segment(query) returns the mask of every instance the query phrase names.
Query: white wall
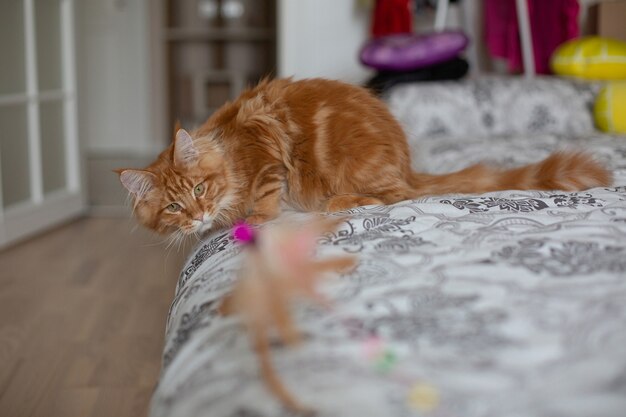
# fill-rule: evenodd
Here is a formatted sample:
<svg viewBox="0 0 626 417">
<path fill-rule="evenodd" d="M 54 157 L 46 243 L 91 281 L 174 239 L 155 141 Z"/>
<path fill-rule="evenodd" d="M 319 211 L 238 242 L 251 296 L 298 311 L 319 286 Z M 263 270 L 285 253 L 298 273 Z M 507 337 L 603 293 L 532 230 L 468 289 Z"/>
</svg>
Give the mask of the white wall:
<svg viewBox="0 0 626 417">
<path fill-rule="evenodd" d="M 88 154 L 144 154 L 153 152 L 157 142 L 152 138 L 150 122 L 150 101 L 149 90 L 150 84 L 149 25 L 148 0 L 77 0 L 77 57 L 79 84 L 79 127 L 84 146 Z"/>
<path fill-rule="evenodd" d="M 279 76 L 293 76 L 297 78 L 318 77 L 334 78 L 357 83 L 366 79 L 371 73 L 358 62 L 358 52 L 369 35 L 371 9 L 362 7 L 359 0 L 279 0 L 278 33 L 278 72 Z"/>
</svg>

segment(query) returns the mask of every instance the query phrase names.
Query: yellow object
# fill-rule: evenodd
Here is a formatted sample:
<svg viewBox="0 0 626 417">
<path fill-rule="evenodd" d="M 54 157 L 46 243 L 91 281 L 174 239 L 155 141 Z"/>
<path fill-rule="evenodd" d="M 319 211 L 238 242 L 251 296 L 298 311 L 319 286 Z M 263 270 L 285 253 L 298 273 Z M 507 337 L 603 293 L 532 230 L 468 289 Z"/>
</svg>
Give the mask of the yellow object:
<svg viewBox="0 0 626 417">
<path fill-rule="evenodd" d="M 596 100 L 594 108 L 594 115 L 597 126 L 602 130 L 606 132 L 613 133 L 626 134 L 626 81 L 622 82 L 612 82 L 603 87 Z"/>
<path fill-rule="evenodd" d="M 610 80 L 626 79 L 626 42 L 594 36 L 571 40 L 559 46 L 552 56 L 551 65 L 553 71 L 558 75 L 571 76 L 587 79 Z"/>
<path fill-rule="evenodd" d="M 439 403 L 439 394 L 438 390 L 429 384 L 421 383 L 415 383 L 410 390 L 408 394 L 408 403 L 415 409 L 422 411 L 431 411 L 437 407 Z"/>
</svg>

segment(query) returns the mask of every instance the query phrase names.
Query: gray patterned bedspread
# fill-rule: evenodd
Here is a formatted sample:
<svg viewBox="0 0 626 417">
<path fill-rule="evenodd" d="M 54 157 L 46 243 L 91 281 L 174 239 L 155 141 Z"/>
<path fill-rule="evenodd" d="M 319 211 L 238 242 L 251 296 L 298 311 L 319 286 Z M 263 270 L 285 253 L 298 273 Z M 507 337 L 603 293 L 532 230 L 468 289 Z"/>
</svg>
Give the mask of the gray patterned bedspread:
<svg viewBox="0 0 626 417">
<path fill-rule="evenodd" d="M 320 239 L 319 255 L 351 253 L 359 257 L 356 271 L 324 282 L 320 289 L 335 302 L 330 312 L 310 305 L 297 305 L 295 312 L 306 341 L 295 350 L 274 346 L 274 362 L 284 380 L 301 401 L 316 408 L 320 417 L 398 417 L 403 416 L 464 417 L 626 417 L 626 138 L 590 133 L 573 139 L 570 135 L 537 132 L 533 134 L 469 139 L 435 136 L 412 141 L 420 150 L 415 163 L 432 172 L 445 172 L 485 159 L 509 165 L 535 161 L 562 147 L 586 147 L 615 171 L 615 186 L 575 193 L 523 191 L 511 191 L 474 195 L 447 195 L 402 202 L 392 206 L 355 208 L 338 232 Z M 237 319 L 217 316 L 216 304 L 232 287 L 241 251 L 224 231 L 207 236 L 184 266 L 168 320 L 163 372 L 152 402 L 151 417 L 262 417 L 289 416 L 261 385 L 255 358 Z M 367 353 L 372 339 L 383 345 L 385 363 Z M 415 402 L 416 387 L 427 387 L 425 400 Z"/>
</svg>

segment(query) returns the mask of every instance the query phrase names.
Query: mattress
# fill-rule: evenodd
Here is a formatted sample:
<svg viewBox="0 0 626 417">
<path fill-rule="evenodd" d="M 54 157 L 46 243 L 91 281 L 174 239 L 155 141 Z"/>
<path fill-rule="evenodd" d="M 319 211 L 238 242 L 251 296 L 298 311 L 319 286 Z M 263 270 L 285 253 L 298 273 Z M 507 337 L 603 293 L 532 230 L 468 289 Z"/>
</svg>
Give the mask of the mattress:
<svg viewBox="0 0 626 417">
<path fill-rule="evenodd" d="M 415 166 L 430 172 L 447 172 L 484 160 L 509 166 L 537 161 L 558 148 L 585 148 L 615 172 L 614 185 L 577 192 L 513 190 L 476 195 L 442 195 L 401 202 L 393 205 L 360 207 L 343 213 L 348 216 L 336 232 L 319 237 L 319 255 L 353 254 L 359 262 L 355 270 L 320 283 L 320 291 L 333 302 L 330 310 L 305 303 L 294 305 L 294 315 L 305 340 L 298 348 L 287 348 L 277 344 L 272 349 L 274 366 L 297 399 L 316 410 L 318 416 L 401 417 L 407 416 L 488 417 L 548 416 L 621 417 L 626 416 L 626 138 L 590 132 L 508 132 L 499 136 L 485 134 L 462 138 L 438 135 L 418 138 L 411 134 Z M 152 400 L 151 417 L 257 417 L 292 416 L 271 395 L 260 380 L 258 366 L 247 337 L 237 317 L 222 317 L 216 312 L 220 301 L 231 289 L 243 255 L 227 231 L 217 231 L 205 237 L 187 261 L 181 273 L 167 324 L 162 374 Z"/>
</svg>

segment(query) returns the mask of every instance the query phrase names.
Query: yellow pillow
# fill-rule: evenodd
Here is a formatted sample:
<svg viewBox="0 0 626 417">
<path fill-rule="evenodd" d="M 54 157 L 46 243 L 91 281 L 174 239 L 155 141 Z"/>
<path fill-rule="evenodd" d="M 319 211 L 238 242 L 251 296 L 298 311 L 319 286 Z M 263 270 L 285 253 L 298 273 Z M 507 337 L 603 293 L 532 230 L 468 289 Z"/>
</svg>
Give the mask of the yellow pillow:
<svg viewBox="0 0 626 417">
<path fill-rule="evenodd" d="M 626 43 L 618 40 L 594 36 L 571 40 L 559 46 L 552 56 L 551 63 L 552 70 L 558 75 L 571 76 L 587 79 L 609 80 L 626 79 Z"/>
<path fill-rule="evenodd" d="M 597 126 L 602 130 L 606 132 L 613 133 L 626 134 L 626 82 L 612 82 L 603 87 L 596 100 L 594 108 L 594 115 Z"/>
</svg>

